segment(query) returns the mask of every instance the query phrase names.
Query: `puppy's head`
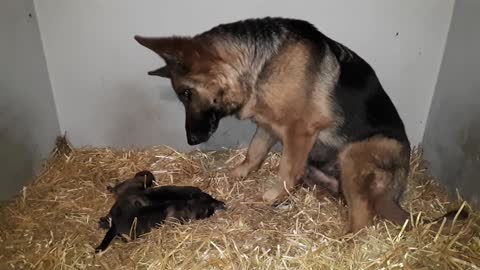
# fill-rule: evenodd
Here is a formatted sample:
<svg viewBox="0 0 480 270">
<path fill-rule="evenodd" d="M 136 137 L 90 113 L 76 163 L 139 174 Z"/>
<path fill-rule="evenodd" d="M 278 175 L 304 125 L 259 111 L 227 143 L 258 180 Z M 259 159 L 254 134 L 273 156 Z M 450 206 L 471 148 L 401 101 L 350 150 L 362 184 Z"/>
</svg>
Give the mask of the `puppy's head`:
<svg viewBox="0 0 480 270">
<path fill-rule="evenodd" d="M 212 206 L 215 211 L 220 210 L 226 210 L 226 207 L 224 202 L 214 199 L 213 199 L 211 203 L 210 202 L 211 208 Z"/>
<path fill-rule="evenodd" d="M 206 142 L 217 129 L 221 118 L 233 114 L 240 109 L 245 99 L 240 93 L 239 75 L 230 63 L 225 50 L 220 50 L 208 41 L 187 37 L 168 37 L 154 38 L 135 36 L 137 42 L 156 53 L 165 61 L 166 65 L 156 70 L 148 72 L 147 74 L 168 78 L 179 99 L 183 103 L 186 115 L 185 125 L 188 144 L 194 145 Z"/>
<path fill-rule="evenodd" d="M 137 172 L 134 176 L 134 179 L 142 184 L 142 188 L 145 189 L 149 188 L 153 185 L 153 181 L 155 181 L 155 176 L 149 171 L 139 171 L 141 172 Z"/>
<path fill-rule="evenodd" d="M 126 195 L 136 193 L 142 191 L 151 187 L 155 178 L 153 174 L 149 171 L 141 171 L 136 173 L 132 179 L 128 179 L 113 186 L 107 186 L 107 190 L 114 195 L 116 199 Z"/>
</svg>

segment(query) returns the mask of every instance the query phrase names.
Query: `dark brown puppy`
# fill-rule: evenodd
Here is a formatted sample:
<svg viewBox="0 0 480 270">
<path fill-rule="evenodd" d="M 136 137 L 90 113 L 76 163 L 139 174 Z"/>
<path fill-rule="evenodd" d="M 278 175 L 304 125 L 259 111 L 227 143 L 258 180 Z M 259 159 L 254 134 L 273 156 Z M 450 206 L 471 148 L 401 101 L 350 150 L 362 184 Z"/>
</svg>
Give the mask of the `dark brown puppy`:
<svg viewBox="0 0 480 270">
<path fill-rule="evenodd" d="M 213 198 L 209 195 L 205 193 L 208 196 L 200 196 L 192 195 L 191 199 L 181 200 L 183 199 L 159 201 L 155 202 L 142 194 L 135 194 L 127 195 L 119 200 L 111 209 L 112 224 L 101 243 L 95 250 L 97 252 L 104 251 L 115 237 L 120 235 L 128 239 L 134 239 L 139 236 L 148 232 L 152 229 L 159 226 L 168 218 L 173 218 L 183 222 L 191 220 L 209 218 L 216 210 L 225 209 L 224 203 Z M 175 197 L 175 192 L 171 192 L 171 197 Z M 179 191 L 182 187 L 179 187 L 175 190 Z M 189 192 L 182 192 L 183 196 Z"/>
<path fill-rule="evenodd" d="M 133 178 L 124 181 L 119 183 L 114 186 L 107 186 L 107 190 L 114 195 L 117 200 L 122 194 L 128 190 L 130 192 L 134 190 L 144 190 L 149 188 L 152 186 L 155 179 L 154 175 L 149 171 L 140 171 L 135 174 Z"/>
<path fill-rule="evenodd" d="M 398 205 L 405 188 L 409 169 L 410 143 L 402 120 L 372 67 L 352 50 L 323 34 L 311 24 L 302 20 L 282 18 L 251 19 L 219 25 L 203 33 L 190 37 L 162 37 L 154 38 L 135 36 L 137 41 L 164 59 L 166 65 L 148 74 L 169 78 L 175 92 L 186 109 L 185 125 L 188 143 L 194 145 L 207 141 L 216 130 L 221 118 L 230 115 L 255 122 L 257 127 L 244 161 L 231 172 L 233 176 L 244 177 L 261 166 L 272 146 L 279 142 L 284 145 L 278 173 L 279 182 L 272 188 L 263 193 L 263 200 L 274 204 L 284 199 L 303 179 L 307 166 L 312 166 L 329 178 L 327 183 L 335 185 L 330 178 L 341 179 L 338 188 L 347 201 L 349 213 L 349 231 L 355 232 L 372 223 L 375 214 L 401 224 L 409 215 Z M 335 164 L 337 169 L 332 175 L 326 167 Z"/>
</svg>

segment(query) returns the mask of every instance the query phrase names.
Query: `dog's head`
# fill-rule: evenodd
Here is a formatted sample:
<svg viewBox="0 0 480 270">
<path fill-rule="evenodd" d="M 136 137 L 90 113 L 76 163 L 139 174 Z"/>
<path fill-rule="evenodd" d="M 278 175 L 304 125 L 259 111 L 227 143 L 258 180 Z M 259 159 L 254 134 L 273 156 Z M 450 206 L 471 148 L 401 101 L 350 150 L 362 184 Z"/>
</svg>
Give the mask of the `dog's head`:
<svg viewBox="0 0 480 270">
<path fill-rule="evenodd" d="M 239 110 L 244 99 L 238 92 L 240 85 L 238 75 L 226 57 L 205 40 L 200 40 L 188 37 L 168 37 L 152 38 L 135 36 L 135 40 L 160 56 L 165 61 L 166 65 L 156 70 L 148 72 L 148 74 L 170 79 L 172 86 L 178 97 L 185 107 L 186 119 L 185 125 L 188 144 L 195 145 L 207 141 L 218 127 L 220 119 Z"/>
</svg>

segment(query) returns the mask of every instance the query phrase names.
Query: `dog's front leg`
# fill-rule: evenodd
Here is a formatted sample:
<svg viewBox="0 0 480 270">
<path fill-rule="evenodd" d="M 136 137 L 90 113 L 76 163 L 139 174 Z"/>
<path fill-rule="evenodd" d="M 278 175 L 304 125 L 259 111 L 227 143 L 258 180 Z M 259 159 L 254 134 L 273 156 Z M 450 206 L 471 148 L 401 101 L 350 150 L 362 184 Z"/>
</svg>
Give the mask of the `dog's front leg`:
<svg viewBox="0 0 480 270">
<path fill-rule="evenodd" d="M 278 174 L 279 182 L 272 188 L 267 191 L 263 194 L 263 200 L 271 204 L 277 203 L 278 202 L 288 195 L 288 192 L 292 191 L 299 183 L 304 172 L 308 156 L 315 141 L 316 136 L 319 132 L 308 132 L 307 129 L 300 127 L 291 127 L 283 137 L 283 150 Z"/>
<path fill-rule="evenodd" d="M 257 125 L 256 131 L 252 139 L 247 152 L 246 157 L 242 163 L 232 170 L 231 175 L 235 177 L 245 177 L 251 172 L 258 169 L 260 167 L 267 156 L 269 151 L 278 140 L 276 136 L 269 131 Z"/>
</svg>

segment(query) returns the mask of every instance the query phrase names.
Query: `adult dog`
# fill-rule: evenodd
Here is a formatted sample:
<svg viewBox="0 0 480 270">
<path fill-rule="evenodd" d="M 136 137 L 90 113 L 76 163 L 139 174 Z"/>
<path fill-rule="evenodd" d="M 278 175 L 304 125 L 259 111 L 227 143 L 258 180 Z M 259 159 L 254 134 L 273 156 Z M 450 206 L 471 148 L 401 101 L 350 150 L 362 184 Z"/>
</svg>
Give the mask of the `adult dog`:
<svg viewBox="0 0 480 270">
<path fill-rule="evenodd" d="M 250 119 L 258 125 L 244 161 L 231 172 L 233 176 L 244 177 L 261 166 L 272 146 L 279 141 L 284 145 L 278 174 L 280 182 L 263 194 L 263 199 L 270 203 L 276 203 L 302 182 L 325 184 L 333 189 L 339 189 L 347 201 L 349 213 L 349 232 L 355 232 L 371 223 L 375 214 L 397 223 L 402 223 L 410 216 L 398 203 L 405 189 L 409 170 L 410 144 L 402 121 L 393 103 L 384 90 L 375 72 L 369 64 L 349 48 L 327 37 L 306 21 L 294 19 L 268 17 L 259 19 L 250 19 L 216 26 L 210 30 L 192 37 L 134 37 L 138 42 L 159 55 L 166 62 L 165 66 L 148 73 L 170 79 L 172 86 L 185 108 L 187 140 L 191 146 L 207 141 L 217 128 L 221 118 L 232 114 L 241 119 Z"/>
</svg>

